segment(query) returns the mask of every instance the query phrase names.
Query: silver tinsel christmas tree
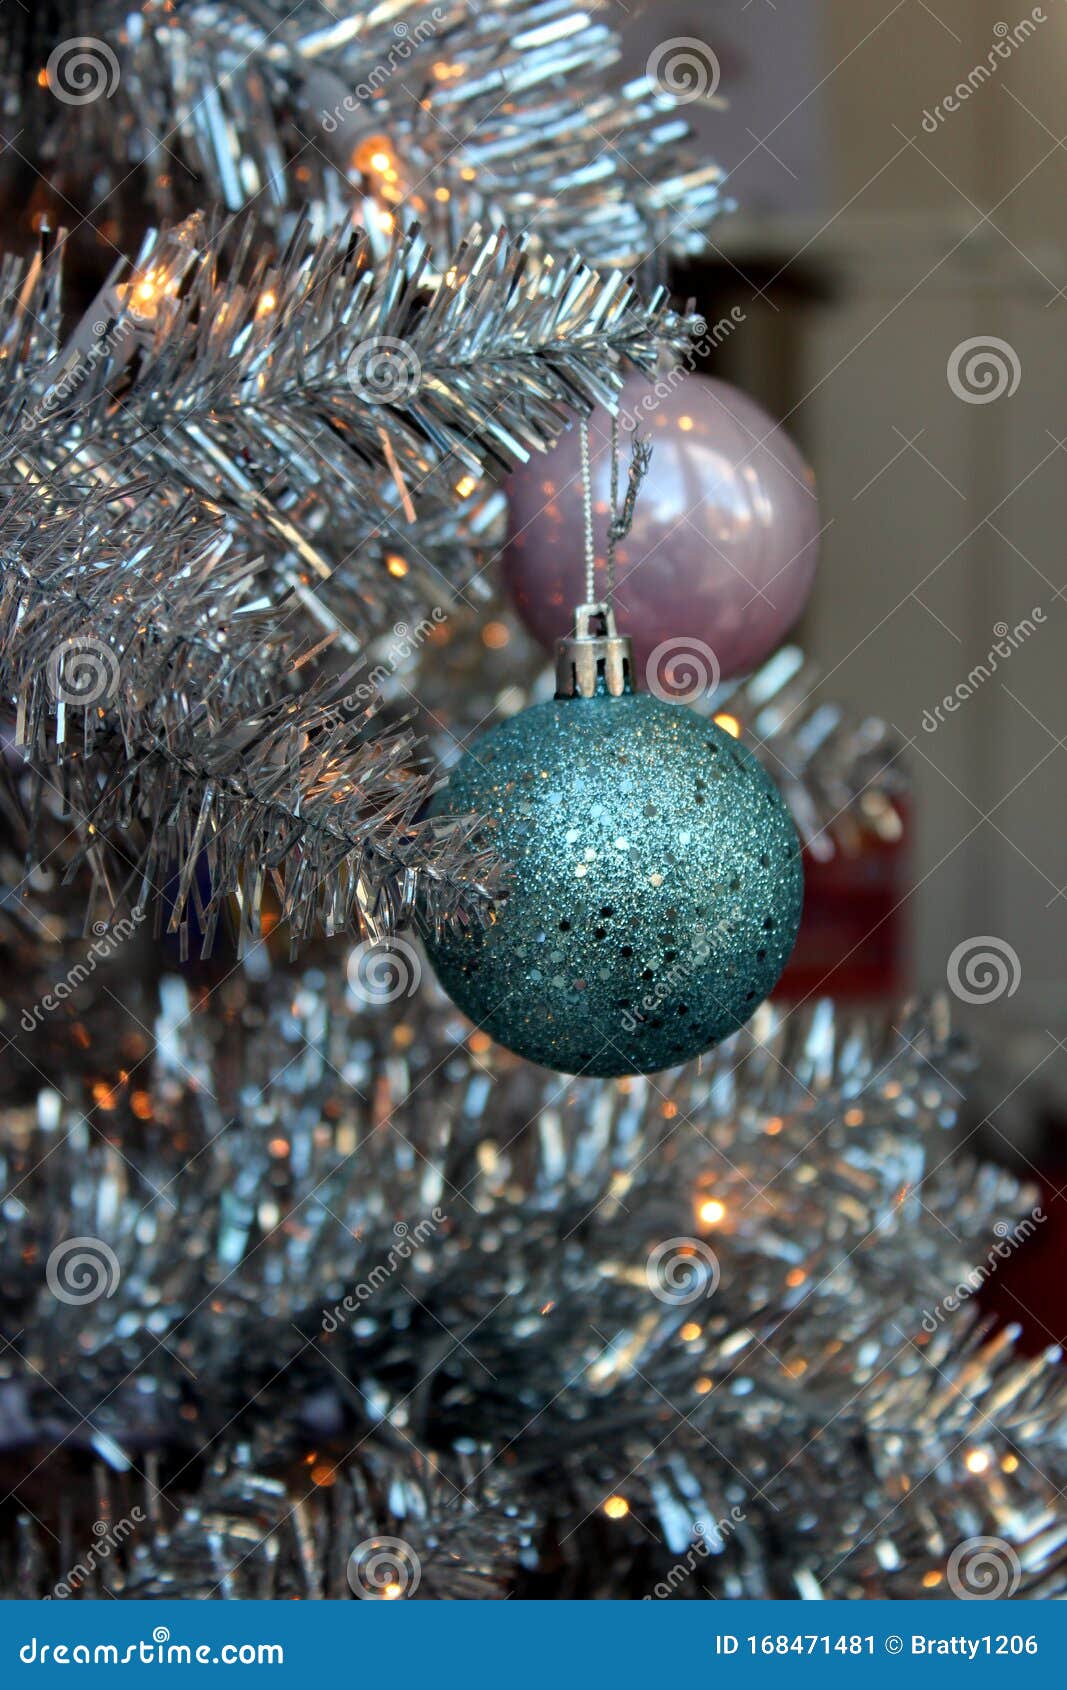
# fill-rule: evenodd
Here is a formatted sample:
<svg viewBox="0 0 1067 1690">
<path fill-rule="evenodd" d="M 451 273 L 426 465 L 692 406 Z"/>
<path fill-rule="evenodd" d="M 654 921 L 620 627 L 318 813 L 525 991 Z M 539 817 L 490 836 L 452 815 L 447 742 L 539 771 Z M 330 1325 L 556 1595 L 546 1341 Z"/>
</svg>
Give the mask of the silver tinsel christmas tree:
<svg viewBox="0 0 1067 1690">
<path fill-rule="evenodd" d="M 0 1570 L 7 1595 L 369 1598 L 1062 1595 L 1067 1405 L 1056 1353 L 1026 1362 L 973 1311 L 984 1270 L 1040 1224 L 1033 1198 L 1006 1175 L 950 1156 L 966 1060 L 938 1003 L 865 1020 L 825 1002 L 771 1006 L 699 1065 L 618 1082 L 550 1077 L 489 1044 L 422 979 L 418 925 L 490 919 L 506 868 L 476 843 L 477 820 L 426 820 L 437 771 L 489 714 L 516 710 L 544 685 L 516 629 L 505 652 L 483 642 L 502 516 L 501 477 L 665 355 L 684 361 L 699 319 L 673 307 L 650 256 L 695 254 L 724 203 L 719 169 L 694 159 L 671 74 L 612 85 L 620 48 L 605 6 L 545 0 L 146 4 L 49 7 L 8 20 L 1 186 L 11 252 L 0 270 L 0 680 L 5 698 L 0 1166 Z M 896 835 L 902 778 L 892 736 L 813 697 L 817 676 L 792 647 L 698 707 L 731 714 L 777 778 L 815 855 Z"/>
</svg>

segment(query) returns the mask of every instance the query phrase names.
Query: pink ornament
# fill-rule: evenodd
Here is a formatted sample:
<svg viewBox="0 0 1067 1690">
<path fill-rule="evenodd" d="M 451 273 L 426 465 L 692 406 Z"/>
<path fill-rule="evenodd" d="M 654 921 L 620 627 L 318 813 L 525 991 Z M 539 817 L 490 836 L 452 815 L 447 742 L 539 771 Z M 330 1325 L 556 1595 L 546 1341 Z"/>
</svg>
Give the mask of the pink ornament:
<svg viewBox="0 0 1067 1690">
<path fill-rule="evenodd" d="M 813 475 L 791 440 L 764 410 L 732 386 L 701 374 L 650 381 L 640 375 L 627 380 L 620 401 L 620 489 L 625 489 L 632 424 L 654 443 L 651 467 L 639 495 L 631 534 L 618 546 L 615 606 L 619 631 L 632 637 L 642 685 L 650 662 L 662 675 L 660 648 L 669 642 L 671 664 L 685 666 L 691 652 L 710 683 L 751 671 L 775 648 L 800 614 L 808 598 L 816 564 L 820 524 Z M 575 424 L 554 450 L 514 472 L 508 481 L 509 537 L 503 556 L 503 577 L 525 627 L 548 648 L 569 629 L 574 606 L 585 599 L 579 431 Z M 597 592 L 606 589 L 605 542 L 609 514 L 611 417 L 600 409 L 591 418 L 592 483 L 597 546 Z"/>
</svg>

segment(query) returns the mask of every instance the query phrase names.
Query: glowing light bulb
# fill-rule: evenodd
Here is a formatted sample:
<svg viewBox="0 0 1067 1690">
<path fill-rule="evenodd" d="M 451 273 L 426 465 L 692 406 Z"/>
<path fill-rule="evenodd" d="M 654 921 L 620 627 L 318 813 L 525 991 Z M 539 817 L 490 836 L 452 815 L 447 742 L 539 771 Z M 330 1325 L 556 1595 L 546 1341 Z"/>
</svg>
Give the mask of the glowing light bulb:
<svg viewBox="0 0 1067 1690">
<path fill-rule="evenodd" d="M 698 1218 L 704 1225 L 715 1225 L 721 1222 L 726 1214 L 726 1207 L 719 1199 L 708 1199 L 701 1203 L 698 1212 Z"/>
<path fill-rule="evenodd" d="M 394 161 L 386 137 L 380 134 L 365 139 L 356 146 L 352 155 L 352 163 L 357 170 L 364 171 L 372 170 L 382 173 L 393 167 Z"/>
<path fill-rule="evenodd" d="M 621 1519 L 628 1515 L 630 1508 L 626 1499 L 620 1495 L 613 1495 L 605 1500 L 602 1506 L 606 1516 L 611 1519 Z"/>
<path fill-rule="evenodd" d="M 726 733 L 735 739 L 740 737 L 741 727 L 739 720 L 731 714 L 721 711 L 714 716 L 715 723 Z"/>
</svg>

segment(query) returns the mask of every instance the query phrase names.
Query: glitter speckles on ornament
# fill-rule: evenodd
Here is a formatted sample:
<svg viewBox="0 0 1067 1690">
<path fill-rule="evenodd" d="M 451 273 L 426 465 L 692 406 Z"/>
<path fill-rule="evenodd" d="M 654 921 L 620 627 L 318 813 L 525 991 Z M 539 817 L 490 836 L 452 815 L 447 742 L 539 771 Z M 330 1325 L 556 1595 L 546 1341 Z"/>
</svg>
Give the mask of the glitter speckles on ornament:
<svg viewBox="0 0 1067 1690">
<path fill-rule="evenodd" d="M 793 947 L 801 911 L 802 879 L 798 841 L 789 812 L 751 753 L 694 711 L 647 695 L 565 697 L 528 709 L 487 733 L 463 759 L 434 803 L 439 814 L 478 812 L 487 818 L 487 841 L 512 868 L 507 895 L 488 930 L 447 931 L 426 947 L 442 985 L 463 1012 L 509 1049 L 561 1072 L 605 1076 L 655 1071 L 692 1058 L 742 1025 L 774 986 Z"/>
</svg>

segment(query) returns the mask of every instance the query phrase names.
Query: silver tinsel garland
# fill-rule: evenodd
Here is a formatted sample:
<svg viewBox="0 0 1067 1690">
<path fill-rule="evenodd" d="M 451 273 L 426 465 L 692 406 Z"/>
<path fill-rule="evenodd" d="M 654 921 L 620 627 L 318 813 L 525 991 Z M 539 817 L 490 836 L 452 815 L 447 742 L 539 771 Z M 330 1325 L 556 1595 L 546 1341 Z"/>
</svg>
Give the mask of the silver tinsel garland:
<svg viewBox="0 0 1067 1690">
<path fill-rule="evenodd" d="M 568 0 L 496 0 L 492 7 L 463 0 L 389 0 L 366 9 L 338 0 L 293 6 L 285 0 L 154 0 L 134 10 L 120 0 L 98 0 L 93 6 L 71 6 L 66 54 L 39 19 L 12 60 L 7 100 L 21 116 L 20 147 L 47 159 L 69 205 L 91 198 L 120 239 L 129 234 L 134 204 L 148 197 L 159 217 L 174 218 L 209 203 L 236 211 L 250 203 L 279 227 L 310 204 L 320 229 L 358 217 L 374 238 L 397 205 L 419 218 L 442 251 L 479 220 L 524 232 L 560 254 L 575 246 L 592 262 L 632 268 L 662 244 L 663 254 L 701 251 L 710 221 L 726 207 L 721 167 L 697 157 L 684 112 L 700 75 L 713 102 L 712 64 L 656 67 L 620 88 L 610 85 L 622 51 L 607 0 L 576 7 Z M 41 70 L 45 86 L 30 91 Z"/>
<path fill-rule="evenodd" d="M 6 1441 L 41 1445 L 44 1462 L 102 1460 L 112 1512 L 143 1498 L 153 1523 L 83 1593 L 338 1594 L 344 1558 L 377 1533 L 401 1539 L 436 1572 L 422 1595 L 472 1595 L 472 1577 L 530 1591 L 550 1575 L 555 1596 L 649 1591 L 699 1545 L 679 1595 L 935 1595 L 960 1542 L 994 1534 L 1020 1562 L 1020 1595 L 1058 1590 L 1064 1534 L 1055 1499 L 1067 1476 L 1067 1398 L 1055 1355 L 1025 1364 L 965 1313 L 926 1321 L 1030 1202 L 1009 1177 L 948 1159 L 960 1064 L 940 1012 L 877 1029 L 820 1004 L 788 1015 L 770 1006 L 701 1066 L 615 1084 L 547 1078 L 494 1048 L 434 1001 L 359 1013 L 315 971 L 284 993 L 235 975 L 212 1015 L 199 1015 L 180 981 L 164 985 L 154 1080 L 116 1081 L 106 1098 L 106 1130 L 90 1128 L 53 1092 L 9 1119 L 5 1137 L 4 1327 L 21 1333 L 3 1359 Z M 55 1300 L 56 1254 L 67 1239 L 97 1240 L 111 1294 Z M 47 1557 L 36 1562 L 38 1586 L 64 1576 Z M 435 1561 L 442 1532 L 464 1546 Z M 19 1491 L 38 1513 L 32 1478 Z"/>
</svg>

